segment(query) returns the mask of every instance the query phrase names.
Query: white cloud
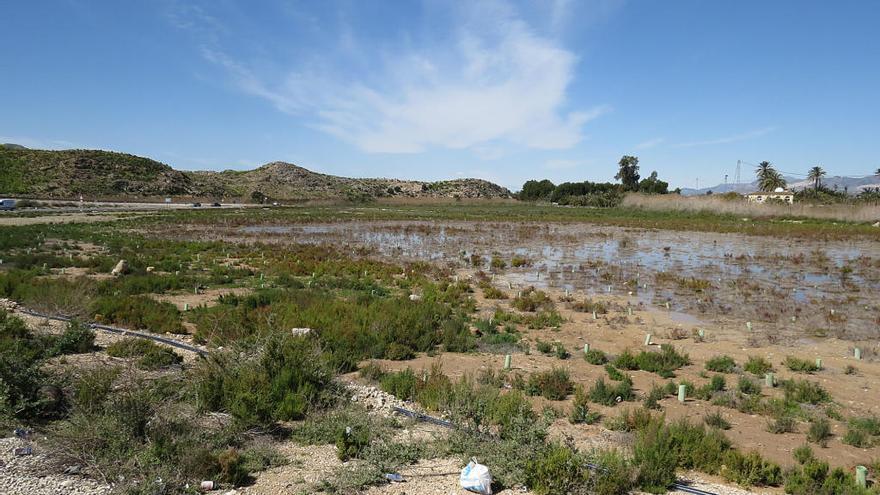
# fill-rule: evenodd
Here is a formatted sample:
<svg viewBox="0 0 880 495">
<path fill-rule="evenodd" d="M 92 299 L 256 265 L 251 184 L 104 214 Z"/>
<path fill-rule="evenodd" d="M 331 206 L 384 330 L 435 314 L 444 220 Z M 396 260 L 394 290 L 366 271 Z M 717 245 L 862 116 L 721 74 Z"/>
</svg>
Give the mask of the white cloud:
<svg viewBox="0 0 880 495">
<path fill-rule="evenodd" d="M 574 168 L 585 165 L 587 163 L 582 160 L 558 159 L 552 159 L 544 162 L 542 167 L 547 170 L 566 170 Z"/>
<path fill-rule="evenodd" d="M 743 141 L 759 137 L 770 133 L 776 130 L 776 127 L 765 127 L 767 128 L 758 129 L 739 134 L 715 139 L 682 143 L 674 145 L 675 147 L 682 148 L 702 146 L 712 145 L 725 144 Z"/>
<path fill-rule="evenodd" d="M 635 146 L 636 149 L 649 149 L 657 146 L 663 143 L 666 140 L 662 138 L 654 138 L 647 140 L 640 143 Z"/>
<path fill-rule="evenodd" d="M 584 110 L 569 110 L 566 96 L 574 76 L 577 57 L 550 38 L 540 36 L 505 4 L 495 3 L 465 10 L 465 17 L 448 40 L 441 40 L 419 49 L 410 48 L 381 53 L 369 74 L 359 78 L 342 61 L 318 71 L 297 66 L 278 79 L 260 75 L 254 69 L 215 48 L 204 48 L 204 57 L 224 68 L 241 91 L 268 100 L 279 110 L 305 119 L 308 125 L 336 136 L 367 152 L 414 153 L 433 148 L 486 150 L 503 142 L 535 149 L 567 149 L 582 141 L 584 124 L 610 110 L 608 106 L 599 106 Z M 343 47 L 335 47 L 341 51 L 356 44 L 350 32 L 345 32 Z M 559 10 L 564 11 L 566 2 L 559 2 Z M 496 13 L 492 16 L 486 16 L 486 9 Z"/>
</svg>

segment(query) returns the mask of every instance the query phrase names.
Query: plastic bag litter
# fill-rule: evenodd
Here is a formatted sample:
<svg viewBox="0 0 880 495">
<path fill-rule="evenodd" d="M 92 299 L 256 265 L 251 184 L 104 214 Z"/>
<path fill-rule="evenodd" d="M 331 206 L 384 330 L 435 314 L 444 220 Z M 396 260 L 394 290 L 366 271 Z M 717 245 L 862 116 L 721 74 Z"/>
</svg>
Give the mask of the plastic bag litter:
<svg viewBox="0 0 880 495">
<path fill-rule="evenodd" d="M 473 457 L 468 464 L 461 472 L 460 477 L 460 487 L 466 490 L 483 495 L 492 495 L 492 477 L 488 467 L 477 462 Z"/>
</svg>

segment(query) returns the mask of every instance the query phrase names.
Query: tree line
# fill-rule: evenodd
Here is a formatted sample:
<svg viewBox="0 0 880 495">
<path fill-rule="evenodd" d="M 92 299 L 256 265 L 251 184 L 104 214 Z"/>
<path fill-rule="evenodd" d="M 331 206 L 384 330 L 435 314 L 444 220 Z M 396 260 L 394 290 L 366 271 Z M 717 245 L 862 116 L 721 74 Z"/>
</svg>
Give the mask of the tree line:
<svg viewBox="0 0 880 495">
<path fill-rule="evenodd" d="M 641 178 L 639 171 L 639 160 L 637 156 L 624 155 L 618 163 L 619 169 L 614 178 L 620 183 L 587 181 L 579 182 L 565 182 L 558 185 L 547 179 L 541 180 L 530 180 L 525 182 L 519 194 L 519 199 L 529 201 L 550 201 L 556 203 L 575 206 L 589 206 L 602 207 L 615 206 L 621 202 L 624 194 L 628 192 L 638 192 L 648 194 L 666 194 L 670 193 L 668 182 L 659 179 L 655 170 L 647 178 Z M 672 193 L 679 193 L 680 189 L 675 189 Z"/>
</svg>

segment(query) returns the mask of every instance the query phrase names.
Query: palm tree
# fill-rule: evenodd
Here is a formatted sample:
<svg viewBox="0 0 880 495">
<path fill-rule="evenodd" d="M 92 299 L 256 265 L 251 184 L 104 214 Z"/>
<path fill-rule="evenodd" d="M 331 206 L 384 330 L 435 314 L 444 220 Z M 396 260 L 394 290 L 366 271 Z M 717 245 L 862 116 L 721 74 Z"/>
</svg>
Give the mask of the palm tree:
<svg viewBox="0 0 880 495">
<path fill-rule="evenodd" d="M 769 192 L 774 190 L 777 188 L 786 188 L 786 181 L 780 173 L 774 169 L 771 163 L 766 161 L 761 161 L 756 170 L 756 174 L 758 181 L 758 187 L 763 192 Z"/>
<path fill-rule="evenodd" d="M 814 182 L 814 191 L 818 191 L 821 182 L 821 178 L 825 176 L 826 172 L 819 166 L 813 166 L 809 171 L 807 178 Z"/>
</svg>

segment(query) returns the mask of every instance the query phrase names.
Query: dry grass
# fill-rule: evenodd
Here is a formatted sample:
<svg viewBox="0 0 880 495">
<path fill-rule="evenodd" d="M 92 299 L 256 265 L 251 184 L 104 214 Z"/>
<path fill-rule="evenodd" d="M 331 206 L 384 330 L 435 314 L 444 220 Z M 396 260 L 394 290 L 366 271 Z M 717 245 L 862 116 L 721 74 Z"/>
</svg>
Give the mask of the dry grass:
<svg viewBox="0 0 880 495">
<path fill-rule="evenodd" d="M 774 217 L 796 217 L 855 222 L 872 222 L 880 220 L 880 205 L 853 205 L 849 204 L 831 205 L 814 205 L 802 203 L 791 205 L 781 205 L 749 203 L 745 200 L 728 199 L 717 196 L 703 196 L 687 197 L 676 195 L 655 195 L 627 194 L 621 206 L 642 208 L 650 210 L 693 212 L 703 212 L 761 218 Z"/>
</svg>

